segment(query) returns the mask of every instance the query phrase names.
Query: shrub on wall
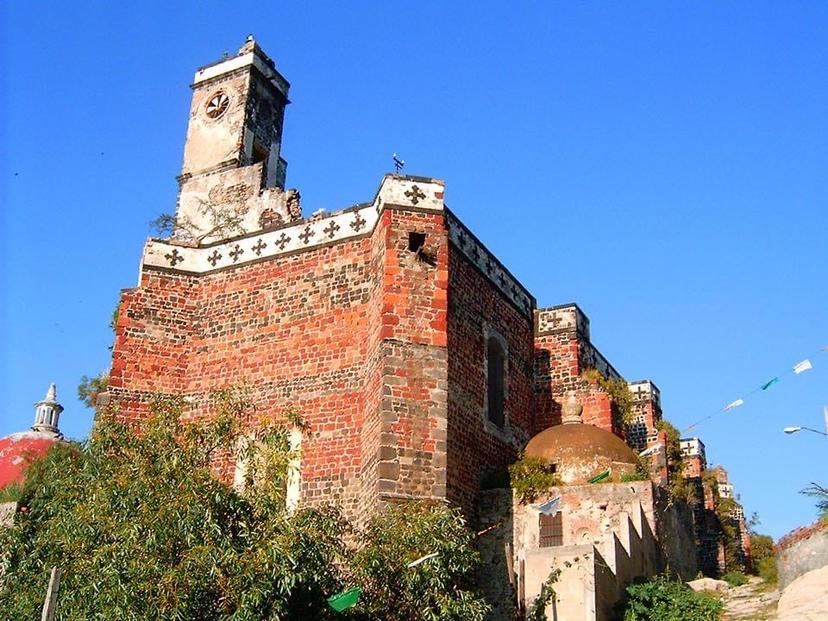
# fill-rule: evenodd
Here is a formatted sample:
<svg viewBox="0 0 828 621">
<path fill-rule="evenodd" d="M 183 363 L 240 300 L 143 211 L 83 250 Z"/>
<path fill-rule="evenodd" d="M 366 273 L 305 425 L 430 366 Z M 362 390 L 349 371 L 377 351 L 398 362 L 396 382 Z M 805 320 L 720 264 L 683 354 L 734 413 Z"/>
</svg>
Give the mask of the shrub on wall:
<svg viewBox="0 0 828 621">
<path fill-rule="evenodd" d="M 561 480 L 550 468 L 549 464 L 541 458 L 523 455 L 520 459 L 509 467 L 510 483 L 514 492 L 522 502 L 532 502 L 540 495 L 562 484 Z"/>
<path fill-rule="evenodd" d="M 637 581 L 627 587 L 624 596 L 617 606 L 618 618 L 624 621 L 720 621 L 724 603 L 709 595 L 694 592 L 683 583 L 666 576 L 656 576 L 643 581 Z"/>
</svg>

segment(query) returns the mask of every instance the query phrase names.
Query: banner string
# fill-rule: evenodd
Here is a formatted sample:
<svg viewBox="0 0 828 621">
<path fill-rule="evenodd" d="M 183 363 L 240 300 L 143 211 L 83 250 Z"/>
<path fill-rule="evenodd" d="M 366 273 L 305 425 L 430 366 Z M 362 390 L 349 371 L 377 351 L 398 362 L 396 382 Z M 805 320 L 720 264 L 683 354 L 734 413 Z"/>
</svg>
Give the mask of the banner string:
<svg viewBox="0 0 828 621">
<path fill-rule="evenodd" d="M 733 410 L 745 404 L 745 399 L 759 392 L 765 392 L 773 386 L 781 381 L 784 376 L 792 374 L 798 375 L 813 368 L 811 359 L 820 353 L 824 353 L 828 352 L 828 345 L 814 352 L 809 356 L 793 366 L 778 374 L 769 378 L 760 385 L 752 390 L 746 393 L 741 397 L 729 403 L 719 410 L 714 411 L 685 428 L 683 432 L 688 432 L 694 429 L 699 425 L 719 414 Z"/>
</svg>

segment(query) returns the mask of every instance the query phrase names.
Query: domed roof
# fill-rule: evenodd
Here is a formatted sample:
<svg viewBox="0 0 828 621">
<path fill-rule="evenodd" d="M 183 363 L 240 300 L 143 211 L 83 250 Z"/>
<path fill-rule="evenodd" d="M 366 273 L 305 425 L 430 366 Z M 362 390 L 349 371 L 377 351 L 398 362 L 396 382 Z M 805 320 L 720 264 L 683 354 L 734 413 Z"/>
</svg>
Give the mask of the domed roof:
<svg viewBox="0 0 828 621">
<path fill-rule="evenodd" d="M 31 430 L 12 434 L 0 439 L 0 489 L 9 484 L 22 482 L 27 467 L 32 461 L 43 457 L 55 443 L 61 441 L 63 437 L 59 430 L 58 425 L 59 416 L 63 408 L 56 400 L 56 392 L 55 385 L 51 384 L 44 399 L 35 404 L 35 421 Z"/>
<path fill-rule="evenodd" d="M 0 489 L 11 483 L 19 483 L 23 481 L 26 468 L 33 460 L 44 457 L 55 442 L 59 441 L 59 437 L 51 433 L 34 431 L 27 431 L 10 435 L 0 439 Z"/>
<path fill-rule="evenodd" d="M 622 439 L 610 432 L 594 426 L 580 423 L 580 410 L 575 416 L 571 413 L 573 400 L 572 396 L 564 409 L 570 408 L 570 413 L 565 412 L 564 424 L 551 427 L 534 436 L 525 447 L 525 455 L 540 458 L 556 466 L 556 472 L 566 484 L 584 483 L 607 469 L 611 469 L 614 475 L 632 472 L 638 464 L 638 456 Z"/>
</svg>

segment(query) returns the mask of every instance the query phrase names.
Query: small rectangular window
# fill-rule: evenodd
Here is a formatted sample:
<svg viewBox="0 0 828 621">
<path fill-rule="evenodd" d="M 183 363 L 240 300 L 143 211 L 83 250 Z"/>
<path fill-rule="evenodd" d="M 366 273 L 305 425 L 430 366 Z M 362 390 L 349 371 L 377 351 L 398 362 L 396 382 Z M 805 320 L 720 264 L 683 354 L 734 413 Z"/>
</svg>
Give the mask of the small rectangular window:
<svg viewBox="0 0 828 621">
<path fill-rule="evenodd" d="M 413 252 L 417 252 L 422 249 L 425 243 L 426 235 L 425 233 L 417 232 L 409 232 L 408 241 L 408 247 L 409 251 Z"/>
</svg>

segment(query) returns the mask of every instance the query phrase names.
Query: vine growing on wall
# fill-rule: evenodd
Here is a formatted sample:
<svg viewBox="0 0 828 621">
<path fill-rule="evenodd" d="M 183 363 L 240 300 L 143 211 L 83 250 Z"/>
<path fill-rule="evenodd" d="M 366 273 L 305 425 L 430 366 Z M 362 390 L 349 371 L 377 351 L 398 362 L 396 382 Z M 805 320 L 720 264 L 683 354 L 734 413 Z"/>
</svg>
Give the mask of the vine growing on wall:
<svg viewBox="0 0 828 621">
<path fill-rule="evenodd" d="M 615 425 L 622 428 L 633 422 L 635 415 L 633 394 L 629 391 L 628 384 L 623 379 L 606 377 L 599 370 L 592 368 L 582 371 L 581 378 L 585 381 L 591 384 L 598 384 L 608 396 L 613 405 L 613 416 Z"/>
<path fill-rule="evenodd" d="M 680 442 L 680 431 L 666 419 L 662 419 L 657 424 L 657 429 L 666 433 L 666 443 L 665 447 L 668 479 L 668 491 L 672 499 L 693 503 L 693 488 L 684 477 L 684 460 Z"/>
<path fill-rule="evenodd" d="M 558 581 L 561 574 L 561 569 L 553 569 L 548 576 L 542 585 L 538 596 L 527 611 L 526 618 L 527 621 L 549 621 L 546 613 L 546 609 L 550 602 L 556 601 L 557 595 L 553 585 Z"/>
</svg>

